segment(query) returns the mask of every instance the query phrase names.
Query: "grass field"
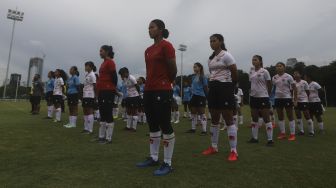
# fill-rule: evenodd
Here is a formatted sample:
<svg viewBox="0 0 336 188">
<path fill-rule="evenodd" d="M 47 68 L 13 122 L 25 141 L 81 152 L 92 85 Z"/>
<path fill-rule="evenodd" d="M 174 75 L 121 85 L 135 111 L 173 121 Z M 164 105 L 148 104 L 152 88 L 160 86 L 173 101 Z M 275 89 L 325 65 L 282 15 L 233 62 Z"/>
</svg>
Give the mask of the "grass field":
<svg viewBox="0 0 336 188">
<path fill-rule="evenodd" d="M 266 139 L 264 128 L 260 133 L 260 143 L 251 145 L 246 142 L 250 137 L 250 131 L 247 127 L 249 121 L 248 108 L 244 107 L 245 119 L 245 124 L 240 127 L 238 134 L 238 143 L 239 161 L 231 164 L 226 160 L 229 150 L 226 132 L 221 131 L 219 154 L 212 156 L 201 156 L 200 152 L 208 147 L 210 142 L 209 136 L 202 137 L 197 134 L 192 135 L 184 133 L 190 126 L 190 122 L 184 118 L 179 125 L 174 126 L 177 138 L 176 142 L 173 163 L 175 172 L 165 177 L 153 177 L 152 173 L 155 168 L 139 169 L 135 167 L 135 163 L 144 159 L 149 151 L 147 132 L 147 126 L 140 126 L 136 133 L 127 132 L 123 130 L 125 123 L 117 120 L 112 145 L 101 145 L 91 142 L 92 136 L 79 134 L 82 129 L 82 120 L 80 116 L 77 129 L 66 129 L 59 124 L 43 119 L 46 109 L 44 103 L 41 115 L 33 116 L 29 114 L 29 104 L 25 102 L 0 102 L 0 187 L 7 187 L 214 187 L 332 187 L 336 187 L 336 130 L 335 126 L 336 118 L 336 108 L 328 108 L 324 116 L 325 122 L 326 134 L 312 138 L 307 136 L 298 137 L 296 142 L 276 141 L 275 146 L 271 148 L 265 146 Z M 67 114 L 62 114 L 63 121 L 67 121 Z M 95 124 L 95 134 L 99 126 Z M 274 135 L 278 135 L 277 129 Z"/>
</svg>

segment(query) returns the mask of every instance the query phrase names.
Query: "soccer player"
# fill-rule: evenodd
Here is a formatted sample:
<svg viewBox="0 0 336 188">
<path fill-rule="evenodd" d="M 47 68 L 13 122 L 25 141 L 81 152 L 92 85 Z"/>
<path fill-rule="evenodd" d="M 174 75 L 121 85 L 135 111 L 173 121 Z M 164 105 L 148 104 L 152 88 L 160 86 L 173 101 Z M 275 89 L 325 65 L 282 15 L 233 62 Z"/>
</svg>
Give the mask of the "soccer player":
<svg viewBox="0 0 336 188">
<path fill-rule="evenodd" d="M 127 91 L 126 105 L 127 117 L 127 126 L 124 128 L 127 130 L 133 131 L 135 132 L 137 127 L 138 119 L 138 118 L 137 114 L 140 101 L 140 98 L 136 78 L 132 75 L 129 74 L 129 70 L 125 67 L 124 67 L 119 70 L 119 74 L 121 77 L 123 81 L 123 83 L 126 87 Z"/>
<path fill-rule="evenodd" d="M 94 115 L 94 110 L 96 98 L 97 98 L 96 93 L 96 78 L 97 78 L 94 72 L 96 71 L 96 67 L 93 62 L 89 61 L 85 63 L 85 71 L 86 73 L 84 82 L 83 93 L 83 98 L 82 103 L 84 118 L 84 125 L 82 133 L 85 134 L 91 134 L 93 133 Z"/>
<path fill-rule="evenodd" d="M 112 143 L 112 138 L 114 126 L 114 120 L 112 115 L 114 98 L 118 81 L 118 75 L 117 77 L 116 67 L 115 63 L 113 59 L 114 58 L 114 54 L 112 46 L 104 45 L 100 48 L 100 57 L 104 60 L 100 67 L 99 72 L 99 77 L 97 83 L 97 87 L 99 110 L 101 118 L 100 120 L 99 137 L 99 144 L 108 144 Z"/>
<path fill-rule="evenodd" d="M 63 69 L 56 69 L 55 72 L 55 78 L 53 94 L 53 102 L 54 106 L 55 118 L 54 122 L 61 122 L 61 115 L 62 111 L 61 108 L 61 104 L 63 100 L 63 96 L 65 92 L 64 83 L 67 79 L 67 76 Z"/>
<path fill-rule="evenodd" d="M 286 73 L 285 72 L 285 64 L 279 61 L 276 65 L 276 70 L 277 74 L 272 78 L 272 82 L 275 87 L 275 107 L 277 112 L 279 123 L 278 121 L 279 130 L 280 128 L 280 133 L 278 137 L 281 140 L 286 139 L 285 125 L 284 114 L 284 109 L 285 109 L 287 116 L 287 117 L 289 121 L 290 135 L 288 139 L 290 141 L 295 141 L 295 124 L 293 112 L 293 105 L 297 106 L 297 91 L 295 83 L 292 76 Z M 294 97 L 292 95 L 292 89 L 294 92 Z M 294 98 L 294 102 L 293 99 Z"/>
<path fill-rule="evenodd" d="M 176 83 L 174 80 L 173 85 L 173 96 L 171 117 L 171 122 L 177 124 L 179 123 L 180 115 L 179 109 L 179 105 L 181 100 L 180 93 L 180 88 Z"/>
<path fill-rule="evenodd" d="M 40 105 L 41 97 L 42 96 L 44 92 L 43 85 L 40 79 L 40 75 L 39 74 L 35 74 L 33 79 L 32 88 L 32 115 L 36 115 L 39 114 L 40 109 Z"/>
<path fill-rule="evenodd" d="M 137 82 L 138 82 L 140 98 L 140 105 L 138 111 L 138 118 L 139 123 L 146 123 L 146 116 L 144 110 L 144 97 L 143 99 L 144 93 L 145 83 L 146 81 L 144 77 L 139 77 Z"/>
<path fill-rule="evenodd" d="M 234 117 L 236 118 L 238 122 L 236 122 L 240 125 L 244 124 L 243 123 L 243 119 L 242 108 L 244 104 L 243 102 L 244 96 L 242 89 L 238 87 L 236 91 L 237 101 L 238 105 L 237 110 L 238 116 Z"/>
<path fill-rule="evenodd" d="M 46 84 L 46 93 L 45 97 L 47 104 L 47 115 L 46 119 L 52 119 L 53 107 L 53 98 L 52 100 L 54 85 L 55 78 L 54 73 L 53 71 L 49 71 L 48 75 L 48 79 L 49 79 Z"/>
<path fill-rule="evenodd" d="M 271 92 L 272 86 L 270 74 L 267 70 L 263 68 L 263 61 L 261 55 L 255 55 L 252 59 L 253 66 L 249 74 L 249 79 L 251 83 L 250 96 L 250 103 L 252 120 L 251 127 L 252 133 L 252 137 L 249 141 L 249 143 L 258 143 L 258 133 L 260 126 L 258 119 L 260 115 L 265 123 L 267 137 L 267 146 L 271 146 L 274 144 L 273 139 L 273 128 L 272 123 L 270 120 L 270 101 L 269 96 Z"/>
<path fill-rule="evenodd" d="M 192 91 L 190 86 L 189 85 L 188 80 L 184 80 L 183 85 L 183 94 L 182 101 L 184 108 L 184 113 L 183 117 L 186 118 L 191 118 L 190 106 L 190 102 L 192 95 Z"/>
<path fill-rule="evenodd" d="M 72 128 L 76 127 L 76 123 L 78 114 L 78 103 L 80 82 L 78 77 L 79 75 L 78 69 L 76 66 L 72 66 L 74 67 L 71 67 L 69 72 L 71 76 L 67 81 L 67 97 L 69 109 L 69 123 L 65 125 L 63 126 L 67 128 Z"/>
<path fill-rule="evenodd" d="M 199 134 L 203 136 L 207 134 L 207 118 L 205 114 L 206 100 L 206 96 L 208 92 L 208 80 L 205 76 L 204 74 L 204 70 L 202 64 L 198 63 L 195 63 L 193 67 L 194 75 L 192 78 L 191 91 L 192 89 L 192 95 L 190 103 L 191 109 L 192 126 L 191 129 L 186 132 L 187 133 L 195 133 L 196 131 L 196 127 L 198 120 L 198 116 L 200 117 L 200 121 L 202 126 L 202 132 Z"/>
<path fill-rule="evenodd" d="M 173 46 L 169 41 L 165 40 L 169 36 L 169 32 L 165 27 L 163 20 L 155 19 L 149 23 L 149 32 L 150 38 L 154 39 L 154 44 L 147 48 L 145 52 L 146 72 L 147 75 L 144 95 L 145 105 L 145 110 L 150 131 L 150 157 L 144 161 L 137 164 L 138 167 L 147 167 L 159 165 L 159 150 L 161 138 L 161 134 L 163 134 L 164 156 L 164 160 L 160 168 L 154 171 L 154 176 L 159 176 L 166 175 L 172 172 L 172 159 L 175 142 L 175 135 L 170 121 L 171 113 L 172 91 L 172 82 L 175 80 L 177 72 L 175 50 Z"/>
<path fill-rule="evenodd" d="M 324 92 L 322 88 L 317 82 L 313 81 L 313 77 L 312 74 L 308 73 L 306 74 L 305 75 L 305 79 L 308 83 L 309 97 L 309 108 L 310 116 L 313 120 L 313 117 L 315 117 L 317 121 L 319 128 L 319 133 L 324 133 L 324 125 L 322 117 L 323 113 L 323 108 L 321 102 L 321 97 L 323 100 L 324 96 Z M 313 134 L 309 135 L 311 136 L 314 136 L 314 127 L 311 128 Z"/>
<path fill-rule="evenodd" d="M 211 136 L 211 146 L 207 149 L 203 151 L 203 155 L 209 155 L 213 154 L 218 153 L 219 124 L 221 114 L 226 123 L 227 127 L 227 132 L 229 141 L 230 149 L 230 153 L 228 157 L 228 161 L 234 161 L 238 160 L 237 145 L 237 128 L 233 121 L 233 112 L 236 106 L 235 102 L 234 91 L 235 86 L 238 78 L 238 74 L 236 64 L 234 58 L 227 50 L 224 43 L 224 37 L 220 34 L 213 34 L 210 38 L 210 45 L 214 53 L 209 57 L 208 64 L 210 73 L 209 84 L 208 105 L 211 116 L 212 123 L 210 128 Z"/>
<path fill-rule="evenodd" d="M 309 88 L 307 81 L 303 80 L 302 79 L 302 74 L 300 71 L 296 70 L 294 72 L 294 77 L 297 90 L 297 98 L 298 102 L 296 107 L 295 108 L 294 107 L 297 120 L 297 125 L 299 130 L 298 135 L 304 135 L 304 128 L 302 118 L 302 112 L 308 124 L 308 135 L 310 136 L 314 136 L 313 123 L 313 122 L 310 116 L 309 109 L 308 97 L 309 93 Z"/>
</svg>

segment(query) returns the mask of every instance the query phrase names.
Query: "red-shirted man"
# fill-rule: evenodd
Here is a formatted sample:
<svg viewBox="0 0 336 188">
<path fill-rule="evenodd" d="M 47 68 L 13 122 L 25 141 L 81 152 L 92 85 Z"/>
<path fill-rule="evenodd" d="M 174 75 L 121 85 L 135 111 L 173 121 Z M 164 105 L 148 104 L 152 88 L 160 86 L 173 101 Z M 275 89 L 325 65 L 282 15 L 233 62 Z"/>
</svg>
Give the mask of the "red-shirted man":
<svg viewBox="0 0 336 188">
<path fill-rule="evenodd" d="M 168 38 L 169 32 L 165 27 L 165 25 L 163 21 L 156 19 L 149 24 L 149 34 L 152 39 L 154 39 L 154 44 L 147 48 L 145 52 L 146 70 L 147 75 L 145 88 L 144 91 L 144 95 L 145 111 L 150 131 L 150 156 L 144 161 L 137 164 L 138 167 L 144 167 L 155 166 L 159 164 L 159 150 L 161 137 L 161 133 L 163 134 L 164 152 L 164 160 L 160 168 L 154 171 L 154 176 L 159 176 L 166 175 L 172 172 L 171 161 L 173 153 L 175 141 L 175 135 L 170 121 L 171 113 L 172 91 L 172 83 L 175 79 L 177 70 L 176 66 L 175 51 L 171 43 L 164 39 Z"/>
</svg>

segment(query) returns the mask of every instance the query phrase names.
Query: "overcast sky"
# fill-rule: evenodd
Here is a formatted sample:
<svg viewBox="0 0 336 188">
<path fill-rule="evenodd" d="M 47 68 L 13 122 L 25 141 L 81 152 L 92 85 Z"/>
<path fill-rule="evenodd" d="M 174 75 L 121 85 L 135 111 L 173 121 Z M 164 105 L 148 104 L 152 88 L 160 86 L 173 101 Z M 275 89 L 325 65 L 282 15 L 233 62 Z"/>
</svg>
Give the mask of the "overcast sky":
<svg viewBox="0 0 336 188">
<path fill-rule="evenodd" d="M 62 68 L 68 71 L 71 65 L 79 66 L 83 76 L 84 62 L 90 60 L 95 62 L 98 67 L 101 63 L 98 52 L 101 45 L 108 44 L 113 46 L 116 54 L 115 59 L 118 69 L 126 65 L 133 74 L 145 75 L 144 52 L 147 47 L 153 43 L 148 34 L 148 25 L 151 20 L 158 18 L 164 20 L 170 33 L 169 39 L 177 49 L 180 43 L 187 44 L 188 49 L 184 56 L 184 73 L 192 73 L 192 63 L 199 61 L 205 66 L 205 70 L 208 71 L 207 60 L 211 52 L 209 45 L 209 36 L 214 33 L 222 33 L 227 47 L 236 59 L 238 68 L 247 71 L 251 65 L 251 57 L 255 54 L 263 55 L 265 65 L 268 66 L 280 61 L 286 62 L 287 58 L 294 57 L 309 64 L 324 65 L 336 59 L 336 0 L 255 0 L 251 1 L 241 0 L 125 0 L 0 0 L 0 82 L 4 81 L 8 55 L 12 22 L 6 18 L 7 10 L 17 8 L 25 12 L 24 21 L 16 25 L 12 59 L 10 66 L 10 73 L 18 73 L 23 75 L 23 80 L 27 79 L 28 62 L 31 57 L 46 55 L 45 59 L 43 80 L 46 80 L 46 71 Z M 180 72 L 180 52 L 176 51 L 178 68 Z"/>
</svg>

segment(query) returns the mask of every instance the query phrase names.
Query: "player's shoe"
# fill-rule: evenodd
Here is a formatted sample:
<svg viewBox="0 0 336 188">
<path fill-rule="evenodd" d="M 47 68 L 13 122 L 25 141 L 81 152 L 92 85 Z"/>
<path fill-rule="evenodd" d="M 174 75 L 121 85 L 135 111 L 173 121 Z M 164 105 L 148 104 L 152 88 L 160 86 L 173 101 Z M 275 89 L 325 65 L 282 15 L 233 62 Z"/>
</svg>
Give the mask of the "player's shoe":
<svg viewBox="0 0 336 188">
<path fill-rule="evenodd" d="M 177 124 L 181 121 L 177 120 L 173 123 L 176 124 Z"/>
<path fill-rule="evenodd" d="M 315 134 L 311 132 L 311 133 L 308 134 L 309 137 L 314 137 L 315 135 Z"/>
<path fill-rule="evenodd" d="M 151 158 L 153 157 L 147 157 L 145 161 L 137 163 L 136 166 L 140 168 L 151 167 L 151 166 L 155 166 L 159 165 L 159 160 L 155 161 Z"/>
<path fill-rule="evenodd" d="M 228 161 L 237 161 L 238 160 L 238 156 L 236 152 L 232 151 L 231 152 L 228 157 Z"/>
<path fill-rule="evenodd" d="M 304 134 L 304 132 L 300 131 L 296 134 L 299 136 L 303 136 Z"/>
<path fill-rule="evenodd" d="M 167 163 L 164 162 L 164 164 L 163 162 L 159 169 L 155 170 L 153 174 L 155 176 L 163 176 L 167 175 L 173 171 L 172 167 Z"/>
<path fill-rule="evenodd" d="M 288 141 L 295 141 L 296 139 L 295 135 L 293 134 L 291 134 L 288 139 Z"/>
<path fill-rule="evenodd" d="M 191 129 L 185 132 L 186 133 L 195 133 L 197 131 L 193 129 Z"/>
<path fill-rule="evenodd" d="M 202 152 L 203 155 L 210 155 L 218 153 L 218 150 L 215 148 L 210 146 L 210 147 Z"/>
<path fill-rule="evenodd" d="M 266 146 L 270 147 L 274 146 L 274 141 L 272 140 L 268 140 L 266 144 Z"/>
<path fill-rule="evenodd" d="M 250 143 L 259 143 L 258 139 L 252 138 L 247 142 Z"/>
<path fill-rule="evenodd" d="M 206 136 L 207 134 L 207 132 L 206 131 L 202 131 L 200 134 L 200 136 Z"/>
<path fill-rule="evenodd" d="M 280 140 L 286 139 L 286 137 L 285 133 L 280 133 L 277 138 Z"/>
</svg>

